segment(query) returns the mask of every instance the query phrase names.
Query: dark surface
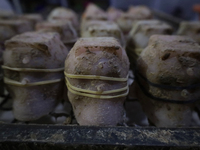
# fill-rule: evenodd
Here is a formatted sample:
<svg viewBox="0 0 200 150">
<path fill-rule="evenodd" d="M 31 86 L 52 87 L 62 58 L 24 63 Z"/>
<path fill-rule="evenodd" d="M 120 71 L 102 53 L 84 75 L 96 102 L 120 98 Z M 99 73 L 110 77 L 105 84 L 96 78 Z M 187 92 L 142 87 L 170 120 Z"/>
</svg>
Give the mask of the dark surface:
<svg viewBox="0 0 200 150">
<path fill-rule="evenodd" d="M 144 127 L 99 127 L 75 126 L 45 125 L 33 125 L 11 124 L 0 124 L 0 150 L 21 149 L 19 150 L 26 149 L 30 150 L 35 149 L 39 150 L 54 149 L 118 149 L 164 149 L 174 149 L 178 148 L 185 149 L 200 149 L 200 128 L 166 128 Z"/>
</svg>

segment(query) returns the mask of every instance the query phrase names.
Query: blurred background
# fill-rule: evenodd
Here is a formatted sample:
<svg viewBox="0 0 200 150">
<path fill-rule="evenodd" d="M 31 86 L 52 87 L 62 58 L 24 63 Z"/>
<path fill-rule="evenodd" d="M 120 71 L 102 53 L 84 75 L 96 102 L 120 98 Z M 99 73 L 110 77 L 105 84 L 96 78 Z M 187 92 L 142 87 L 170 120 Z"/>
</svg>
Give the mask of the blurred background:
<svg viewBox="0 0 200 150">
<path fill-rule="evenodd" d="M 4 9 L 13 11 L 17 13 L 17 14 L 28 13 L 41 13 L 45 18 L 47 15 L 52 9 L 56 7 L 61 6 L 67 7 L 72 9 L 78 13 L 81 13 L 90 2 L 94 3 L 100 7 L 105 10 L 110 6 L 112 6 L 123 10 L 127 10 L 130 5 L 145 5 L 155 10 L 159 10 L 166 13 L 178 18 L 180 18 L 184 20 L 198 20 L 198 13 L 194 11 L 194 5 L 199 4 L 200 4 L 200 0 L 0 0 L 0 9 Z"/>
</svg>

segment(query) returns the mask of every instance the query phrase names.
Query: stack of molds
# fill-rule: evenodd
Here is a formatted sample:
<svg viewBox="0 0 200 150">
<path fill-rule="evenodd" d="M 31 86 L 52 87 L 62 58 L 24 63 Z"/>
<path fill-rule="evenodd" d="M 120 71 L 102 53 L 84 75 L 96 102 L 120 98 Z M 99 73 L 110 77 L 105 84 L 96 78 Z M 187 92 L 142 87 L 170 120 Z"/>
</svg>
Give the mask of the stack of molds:
<svg viewBox="0 0 200 150">
<path fill-rule="evenodd" d="M 85 27 L 85 28 L 81 33 L 81 37 L 113 37 L 117 39 L 118 39 L 118 40 L 123 47 L 125 44 L 124 38 L 122 33 L 120 29 L 117 25 L 117 24 L 111 21 L 101 21 L 95 20 L 93 21 L 89 21 Z"/>
<path fill-rule="evenodd" d="M 100 126 L 116 125 L 119 123 L 123 123 L 124 115 L 124 109 L 123 105 L 125 100 L 128 93 L 128 85 L 127 85 L 129 66 L 129 61 L 125 51 L 118 42 L 115 38 L 109 37 L 95 37 L 93 38 L 82 38 L 77 41 L 72 49 L 69 53 L 66 59 L 65 64 L 65 74 L 66 82 L 68 89 L 68 97 L 72 105 L 74 113 L 78 123 L 81 125 L 102 125 Z"/>
<path fill-rule="evenodd" d="M 68 53 L 68 51 L 64 45 L 60 40 L 58 33 L 47 33 L 27 32 L 16 36 L 5 42 L 5 51 L 3 57 L 4 64 L 2 67 L 4 70 L 4 81 L 6 85 L 8 92 L 10 93 L 13 100 L 13 112 L 14 116 L 17 120 L 24 121 L 28 121 L 35 120 L 47 114 L 53 110 L 57 104 L 62 98 L 64 82 L 63 78 L 64 76 L 63 72 L 64 68 L 64 61 Z"/>
<path fill-rule="evenodd" d="M 49 22 L 45 21 L 47 22 L 41 22 L 36 24 L 36 29 L 37 31 L 46 32 L 55 32 L 59 33 L 61 40 L 64 44 L 69 50 L 72 48 L 78 37 L 76 30 L 75 30 L 70 21 L 62 22 Z"/>
<path fill-rule="evenodd" d="M 108 18 L 107 13 L 102 10 L 102 9 L 98 7 L 94 4 L 90 3 L 85 10 L 82 15 L 81 20 L 81 29 L 79 30 L 84 31 L 85 27 L 86 29 L 87 23 L 88 21 L 95 20 L 108 20 Z"/>
<path fill-rule="evenodd" d="M 63 22 L 68 21 L 66 22 L 70 21 L 72 24 L 72 25 L 76 30 L 77 32 L 79 29 L 79 23 L 78 16 L 73 10 L 62 7 L 58 7 L 58 8 L 53 9 L 50 13 L 47 19 L 50 22 L 61 22 L 59 21 Z"/>
<path fill-rule="evenodd" d="M 137 86 L 136 90 L 137 96 L 142 105 L 143 109 L 151 123 L 158 127 L 187 127 L 192 125 L 192 113 L 197 102 L 200 98 L 200 58 L 200 46 L 195 41 L 188 37 L 182 36 L 156 35 L 152 35 L 150 39 L 148 46 L 142 52 L 140 56 L 137 61 L 137 66 L 135 74 Z"/>
<path fill-rule="evenodd" d="M 137 20 L 143 20 L 152 19 L 152 13 L 149 8 L 148 8 L 144 6 L 135 6 L 137 7 L 132 7 L 127 11 L 129 12 L 123 13 L 122 13 L 118 19 L 116 21 L 118 25 L 122 31 L 125 36 L 126 37 L 131 29 L 132 27 L 133 22 Z"/>
<path fill-rule="evenodd" d="M 108 20 L 112 21 L 116 21 L 121 15 L 123 12 L 122 10 L 114 8 L 115 7 L 109 7 L 107 11 L 108 19 Z"/>
<path fill-rule="evenodd" d="M 148 44 L 150 36 L 155 35 L 153 34 L 161 35 L 172 34 L 173 30 L 172 27 L 165 23 L 157 20 L 143 20 L 141 21 L 135 21 L 133 24 L 132 30 L 130 31 L 127 42 L 126 46 L 126 50 L 130 60 L 134 67 L 135 65 L 135 63 L 140 54 L 143 50 Z"/>
<path fill-rule="evenodd" d="M 20 15 L 15 18 L 18 20 L 26 20 L 30 22 L 32 29 L 33 31 L 35 29 L 35 25 L 39 22 L 41 22 L 43 19 L 41 15 L 39 14 L 23 14 L 25 15 Z"/>
</svg>

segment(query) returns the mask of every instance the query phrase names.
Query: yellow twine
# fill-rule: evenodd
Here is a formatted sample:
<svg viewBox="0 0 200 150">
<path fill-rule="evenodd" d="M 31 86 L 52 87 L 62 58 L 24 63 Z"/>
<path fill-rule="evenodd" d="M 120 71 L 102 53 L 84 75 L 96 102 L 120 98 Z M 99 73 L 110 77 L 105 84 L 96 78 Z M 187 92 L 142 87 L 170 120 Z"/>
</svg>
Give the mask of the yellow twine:
<svg viewBox="0 0 200 150">
<path fill-rule="evenodd" d="M 64 71 L 66 82 L 67 87 L 70 92 L 77 95 L 89 97 L 93 98 L 104 99 L 108 99 L 115 98 L 124 97 L 128 95 L 129 89 L 128 84 L 124 87 L 119 89 L 104 91 L 96 91 L 84 89 L 78 88 L 72 85 L 71 84 L 68 79 L 68 78 L 77 79 L 89 79 L 106 80 L 113 81 L 124 82 L 128 80 L 128 76 L 125 78 L 121 78 L 107 77 L 103 76 L 89 75 L 77 75 L 69 74 L 65 72 Z M 109 96 L 111 95 L 103 95 L 106 94 L 112 94 L 120 92 L 123 92 L 121 91 L 126 91 L 125 93 L 117 95 Z"/>
</svg>

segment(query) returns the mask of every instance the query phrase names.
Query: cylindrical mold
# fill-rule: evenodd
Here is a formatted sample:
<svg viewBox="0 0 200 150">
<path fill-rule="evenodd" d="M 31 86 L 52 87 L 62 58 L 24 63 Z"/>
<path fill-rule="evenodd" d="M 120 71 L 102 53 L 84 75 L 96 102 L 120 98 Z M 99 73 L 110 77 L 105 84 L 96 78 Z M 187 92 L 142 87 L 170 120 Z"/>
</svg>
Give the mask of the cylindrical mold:
<svg viewBox="0 0 200 150">
<path fill-rule="evenodd" d="M 125 38 L 126 38 L 128 34 L 132 27 L 133 21 L 139 20 L 143 20 L 152 19 L 152 13 L 149 8 L 148 8 L 144 6 L 138 6 L 134 7 L 131 7 L 128 12 L 124 13 L 122 13 L 118 19 L 116 21 L 118 25 L 122 31 L 125 36 Z"/>
<path fill-rule="evenodd" d="M 126 50 L 132 65 L 135 66 L 135 63 L 138 57 L 142 51 L 148 44 L 150 36 L 155 35 L 153 34 L 161 35 L 172 34 L 173 30 L 172 27 L 165 23 L 157 20 L 142 20 L 138 21 L 134 21 L 133 24 L 132 28 L 128 36 L 126 47 Z"/>
<path fill-rule="evenodd" d="M 39 14 L 22 14 L 24 15 L 20 15 L 16 17 L 16 19 L 25 20 L 29 21 L 31 23 L 31 27 L 33 31 L 35 27 L 35 26 L 37 23 L 42 21 L 43 19 L 41 15 Z"/>
<path fill-rule="evenodd" d="M 105 11 L 100 8 L 96 5 L 92 3 L 90 3 L 86 8 L 82 15 L 82 21 L 85 20 L 87 21 L 92 20 L 107 20 L 108 18 L 108 17 Z"/>
<path fill-rule="evenodd" d="M 77 41 L 78 37 L 76 30 L 75 30 L 70 21 L 65 21 L 67 22 L 41 22 L 36 24 L 36 29 L 37 31 L 46 32 L 56 32 L 60 34 L 60 35 L 61 40 L 67 48 L 68 49 L 70 50 L 73 46 L 76 41 Z"/>
<path fill-rule="evenodd" d="M 47 20 L 50 22 L 54 22 L 61 21 L 65 22 L 65 21 L 69 22 L 67 21 L 71 21 L 73 27 L 78 31 L 79 29 L 79 23 L 78 16 L 73 10 L 66 8 L 62 7 L 58 7 L 54 9 L 53 9 L 48 16 Z"/>
<path fill-rule="evenodd" d="M 115 21 L 120 17 L 123 12 L 122 10 L 112 7 L 109 7 L 107 11 L 108 19 L 108 20 L 113 21 Z"/>
<path fill-rule="evenodd" d="M 154 18 L 153 17 L 153 15 L 151 11 L 148 7 L 141 5 L 139 6 L 130 6 L 127 12 L 127 13 L 132 14 L 137 16 L 137 18 L 148 19 Z"/>
<path fill-rule="evenodd" d="M 5 45 L 6 49 L 3 55 L 4 64 L 2 67 L 4 70 L 4 81 L 6 85 L 8 92 L 10 93 L 13 100 L 13 113 L 15 118 L 22 121 L 30 121 L 35 120 L 47 114 L 52 111 L 57 104 L 62 98 L 62 95 L 64 82 L 63 78 L 64 76 L 63 72 L 64 68 L 64 61 L 68 53 L 68 51 L 64 45 L 60 40 L 58 33 L 48 33 L 26 32 L 26 33 L 15 36 L 6 42 Z"/>
<path fill-rule="evenodd" d="M 86 29 L 87 23 L 88 21 L 95 20 L 99 20 L 103 21 L 108 20 L 108 17 L 105 11 L 104 11 L 100 8 L 94 4 L 92 3 L 90 3 L 86 8 L 81 17 L 81 31 L 84 31 L 85 27 Z"/>
<path fill-rule="evenodd" d="M 196 101 L 200 99 L 200 91 L 199 87 L 200 81 L 200 46 L 195 41 L 188 37 L 182 36 L 154 35 L 150 39 L 148 46 L 143 51 L 137 61 L 137 66 L 135 74 L 137 86 L 136 89 L 137 96 L 141 103 L 144 111 L 148 117 L 151 123 L 158 127 L 186 127 L 192 125 L 192 114 Z"/>
<path fill-rule="evenodd" d="M 122 46 L 125 46 L 125 43 L 123 35 L 120 29 L 117 25 L 117 24 L 111 21 L 99 21 L 95 20 L 93 21 L 88 21 L 87 24 L 86 28 L 81 32 L 81 37 L 113 37 L 117 39 Z"/>
<path fill-rule="evenodd" d="M 199 21 L 193 22 L 188 22 L 184 21 L 180 23 L 180 26 L 177 32 L 177 35 L 183 35 L 191 37 L 191 38 L 200 44 L 200 23 Z"/>
<path fill-rule="evenodd" d="M 95 37 L 93 38 L 82 38 L 77 41 L 72 49 L 69 53 L 66 59 L 65 64 L 65 74 L 66 82 L 68 89 L 68 97 L 72 105 L 74 113 L 78 123 L 81 125 L 100 125 L 104 126 L 109 125 L 116 125 L 123 122 L 124 109 L 123 104 L 125 100 L 128 93 L 127 77 L 129 68 L 129 62 L 125 51 L 120 45 L 117 40 L 111 37 Z"/>
</svg>

